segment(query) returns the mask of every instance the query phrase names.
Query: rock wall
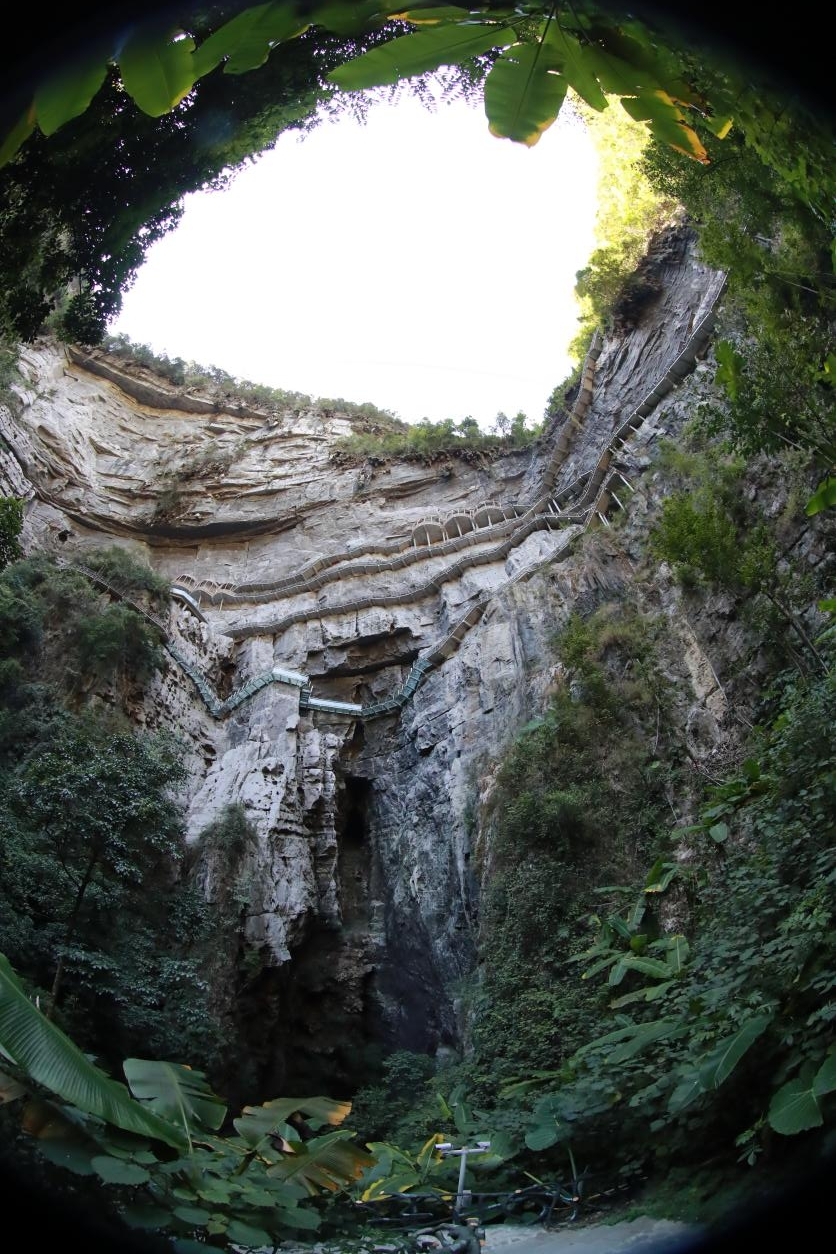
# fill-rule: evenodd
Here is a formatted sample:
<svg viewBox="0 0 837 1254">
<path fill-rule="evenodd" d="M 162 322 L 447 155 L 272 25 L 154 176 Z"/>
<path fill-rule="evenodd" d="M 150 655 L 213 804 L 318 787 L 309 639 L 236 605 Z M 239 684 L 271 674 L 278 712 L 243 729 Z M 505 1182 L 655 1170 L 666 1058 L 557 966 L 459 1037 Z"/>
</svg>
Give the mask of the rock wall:
<svg viewBox="0 0 837 1254">
<path fill-rule="evenodd" d="M 190 775 L 183 798 L 188 841 L 199 846 L 203 829 L 230 803 L 243 804 L 258 836 L 241 865 L 201 864 L 202 883 L 211 898 L 233 874 L 248 885 L 246 938 L 260 953 L 261 973 L 252 986 L 252 1048 L 267 1092 L 292 1084 L 350 1085 L 369 1043 L 433 1052 L 456 1046 L 462 1025 L 457 988 L 474 967 L 480 889 L 474 859 L 479 804 L 504 748 L 527 720 L 545 709 L 556 674 L 550 639 L 571 611 L 626 588 L 632 571 L 630 528 L 618 544 L 608 532 L 608 514 L 625 508 L 639 522 L 655 489 L 643 477 L 654 437 L 676 432 L 703 380 L 702 365 L 725 280 L 696 261 L 691 234 L 675 230 L 652 255 L 653 295 L 635 326 L 593 344 L 577 392 L 533 448 L 485 463 L 336 465 L 332 448 L 352 427 L 340 414 L 232 412 L 177 397 L 146 372 L 121 370 L 103 352 L 87 354 L 43 340 L 24 348 L 15 413 L 3 411 L 0 492 L 26 497 L 25 547 L 81 564 L 91 549 L 117 542 L 179 587 L 166 624 L 169 663 L 135 714 L 139 726 L 172 728 L 184 741 Z M 721 737 L 728 702 L 722 685 L 663 572 L 651 596 L 672 620 L 672 665 L 683 690 L 684 729 L 698 753 Z"/>
</svg>

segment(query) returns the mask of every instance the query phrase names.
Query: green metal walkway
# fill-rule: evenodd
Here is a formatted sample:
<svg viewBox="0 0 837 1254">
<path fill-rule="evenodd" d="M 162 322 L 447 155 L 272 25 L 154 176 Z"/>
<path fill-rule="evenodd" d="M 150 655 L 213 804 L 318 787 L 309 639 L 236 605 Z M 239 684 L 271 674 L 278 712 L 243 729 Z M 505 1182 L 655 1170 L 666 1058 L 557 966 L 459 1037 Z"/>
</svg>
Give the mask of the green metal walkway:
<svg viewBox="0 0 837 1254">
<path fill-rule="evenodd" d="M 171 588 L 171 596 L 203 622 L 202 600 L 217 606 L 244 601 L 266 601 L 321 589 L 326 583 L 352 575 L 402 568 L 435 555 L 470 548 L 494 536 L 504 536 L 496 546 L 464 556 L 407 594 L 369 596 L 310 610 L 298 609 L 272 621 L 240 627 L 227 633 L 234 639 L 280 633 L 297 622 L 423 599 L 474 566 L 499 562 L 536 530 L 606 523 L 611 507 L 624 508 L 615 488 L 634 490 L 613 462 L 659 403 L 692 369 L 714 331 L 717 303 L 726 285 L 726 274 L 720 275 L 710 309 L 693 330 L 687 343 L 654 387 L 601 448 L 594 466 L 556 493 L 553 485 L 592 401 L 596 362 L 603 343 L 597 331 L 585 360 L 579 392 L 572 411 L 556 435 L 552 455 L 544 470 L 540 494 L 531 506 L 486 503 L 471 510 L 432 515 L 413 528 L 408 550 L 400 542 L 371 549 L 382 554 L 380 560 L 347 561 L 345 554 L 316 560 L 289 578 L 271 584 L 223 585 L 196 582 L 184 574 Z M 298 690 L 300 709 L 354 719 L 370 719 L 397 713 L 410 701 L 429 672 L 454 654 L 494 597 L 555 559 L 553 553 L 524 567 L 502 585 L 476 599 L 443 639 L 414 662 L 401 688 L 385 700 L 363 705 L 315 697 L 309 676 L 276 666 L 248 680 L 222 702 L 203 673 L 173 642 L 167 624 L 90 567 L 61 558 L 59 564 L 76 570 L 139 613 L 160 632 L 166 652 L 194 685 L 211 716 L 222 719 L 267 686 L 278 683 Z"/>
</svg>

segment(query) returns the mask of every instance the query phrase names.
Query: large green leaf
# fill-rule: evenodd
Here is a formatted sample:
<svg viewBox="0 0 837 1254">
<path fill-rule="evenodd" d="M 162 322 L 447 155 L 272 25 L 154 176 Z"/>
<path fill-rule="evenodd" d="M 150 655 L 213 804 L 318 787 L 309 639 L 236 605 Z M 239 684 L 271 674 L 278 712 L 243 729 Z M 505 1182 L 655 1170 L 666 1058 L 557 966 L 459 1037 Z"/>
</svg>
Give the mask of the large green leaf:
<svg viewBox="0 0 837 1254">
<path fill-rule="evenodd" d="M 682 76 L 682 67 L 640 23 L 634 23 L 629 31 L 621 20 L 617 25 L 603 24 L 588 32 L 591 53 L 593 44 L 599 45 L 602 56 L 597 65 L 600 69 L 602 83 L 606 91 L 613 91 L 619 94 L 635 94 L 662 89 L 678 103 L 691 106 L 702 103 Z M 610 85 L 605 66 L 611 67 L 611 74 L 622 73 L 627 65 L 635 89 L 627 89 L 620 85 Z"/>
<path fill-rule="evenodd" d="M 577 1056 L 582 1056 L 592 1050 L 607 1045 L 633 1038 L 638 1030 L 638 1025 L 632 1024 L 616 1029 L 603 1036 L 586 1043 L 576 1051 Z"/>
<path fill-rule="evenodd" d="M 632 932 L 638 929 L 646 912 L 648 905 L 644 897 L 644 893 L 640 893 L 635 902 L 628 916 L 627 921 L 629 928 Z"/>
<path fill-rule="evenodd" d="M 556 119 L 566 96 L 567 81 L 552 69 L 541 44 L 514 44 L 495 62 L 484 83 L 484 104 L 490 132 L 497 137 L 510 139 L 530 147 L 536 144 L 543 133 Z"/>
<path fill-rule="evenodd" d="M 662 90 L 641 92 L 637 97 L 623 97 L 621 103 L 630 116 L 639 121 L 647 121 L 655 138 L 667 145 L 704 164 L 709 163 L 708 155 L 696 132 L 689 126 L 677 105 L 670 95 Z"/>
<path fill-rule="evenodd" d="M 195 68 L 193 59 L 194 41 L 190 38 L 171 39 L 168 34 L 154 37 L 144 33 L 128 40 L 118 55 L 118 65 L 124 88 L 141 110 L 152 117 L 159 117 L 169 112 L 188 94 L 195 82 Z"/>
<path fill-rule="evenodd" d="M 309 1231 L 316 1231 L 320 1225 L 320 1216 L 312 1209 L 296 1206 L 292 1208 L 277 1207 L 273 1212 L 273 1216 L 276 1223 L 283 1226 L 288 1226 Z"/>
<path fill-rule="evenodd" d="M 678 1084 L 670 1096 L 667 1108 L 669 1113 L 674 1114 L 678 1113 L 687 1107 L 698 1097 L 706 1092 L 700 1080 L 699 1074 L 695 1071 L 689 1075 Z"/>
<path fill-rule="evenodd" d="M 823 1117 L 819 1103 L 809 1084 L 801 1077 L 797 1077 L 777 1090 L 771 1102 L 768 1113 L 768 1121 L 773 1130 L 783 1135 L 794 1135 L 798 1133 L 823 1124 Z"/>
<path fill-rule="evenodd" d="M 620 1009 L 626 1006 L 640 1002 L 648 1003 L 665 997 L 673 982 L 669 980 L 655 985 L 651 985 L 622 996 L 614 1000 L 610 1004 L 612 1009 Z"/>
<path fill-rule="evenodd" d="M 596 77 L 596 65 L 590 54 L 589 46 L 583 45 L 569 32 L 563 29 L 556 23 L 552 22 L 548 25 L 545 38 L 553 68 L 559 69 L 575 91 L 589 106 L 598 111 L 604 110 L 608 106 L 608 101 Z"/>
<path fill-rule="evenodd" d="M 612 967 L 608 979 L 608 986 L 615 987 L 621 983 L 628 971 L 628 967 L 624 959 L 619 957 Z"/>
<path fill-rule="evenodd" d="M 837 500 L 837 480 L 834 476 L 830 476 L 821 482 L 814 493 L 807 502 L 805 510 L 806 516 L 813 516 L 828 508 L 833 508 Z"/>
<path fill-rule="evenodd" d="M 182 1127 L 186 1136 L 191 1140 L 192 1133 L 203 1128 L 218 1130 L 226 1114 L 226 1104 L 212 1092 L 203 1073 L 173 1062 L 130 1058 L 122 1064 L 130 1088 L 135 1097 L 164 1118 Z"/>
<path fill-rule="evenodd" d="M 426 1176 L 430 1171 L 434 1163 L 439 1161 L 439 1156 L 437 1148 L 439 1141 L 439 1137 L 435 1134 L 428 1138 L 420 1149 L 416 1157 L 416 1165 L 422 1176 Z M 454 1103 L 454 1108 L 458 1109 L 459 1105 L 459 1101 Z"/>
<path fill-rule="evenodd" d="M 657 959 L 634 955 L 626 955 L 622 960 L 627 970 L 632 970 L 660 979 L 669 979 L 671 975 L 671 969 L 667 963 Z"/>
<path fill-rule="evenodd" d="M 458 1132 L 465 1138 L 472 1129 L 473 1123 L 473 1117 L 470 1106 L 461 1100 L 454 1105 L 454 1122 Z"/>
<path fill-rule="evenodd" d="M 276 1098 L 258 1107 L 246 1106 L 240 1116 L 233 1121 L 235 1129 L 248 1145 L 254 1147 L 268 1135 L 286 1135 L 285 1126 L 292 1115 L 299 1114 L 319 1125 L 324 1124 L 336 1126 L 343 1122 L 351 1109 L 351 1103 L 322 1096 L 302 1098 Z"/>
<path fill-rule="evenodd" d="M 799 1075 L 779 1089 L 772 1098 L 768 1112 L 768 1122 L 775 1131 L 783 1135 L 793 1135 L 811 1128 L 821 1126 L 824 1122 L 819 1098 L 835 1088 L 835 1061 L 833 1053 L 825 1060 L 816 1073 L 812 1064 L 803 1067 Z"/>
<path fill-rule="evenodd" d="M 47 136 L 51 135 L 67 122 L 83 113 L 103 84 L 107 72 L 109 57 L 103 53 L 75 65 L 66 72 L 53 76 L 40 85 L 36 91 L 34 104 L 37 121 L 42 132 Z"/>
<path fill-rule="evenodd" d="M 673 880 L 682 873 L 681 868 L 677 865 L 659 858 L 648 873 L 643 891 L 647 893 L 663 893 Z"/>
<path fill-rule="evenodd" d="M 762 1015 L 749 1020 L 739 1031 L 727 1038 L 706 1057 L 700 1069 L 701 1083 L 706 1090 L 717 1089 L 728 1077 L 736 1065 L 753 1044 L 764 1032 L 772 1021 L 772 1015 Z"/>
<path fill-rule="evenodd" d="M 403 7 L 390 3 L 382 3 L 378 0 L 356 0 L 348 4 L 343 0 L 327 0 L 316 7 L 306 6 L 306 15 L 312 24 L 341 35 L 358 33 L 378 24 L 392 15 L 399 20 L 412 20 L 403 11 Z M 460 21 L 465 15 L 461 9 L 452 8 L 451 12 Z"/>
<path fill-rule="evenodd" d="M 30 1079 L 69 1103 L 124 1130 L 156 1139 L 177 1148 L 184 1148 L 185 1141 L 180 1130 L 134 1100 L 123 1085 L 109 1078 L 86 1057 L 79 1048 L 29 1001 L 21 984 L 4 955 L 0 954 L 0 1048 Z"/>
<path fill-rule="evenodd" d="M 94 1156 L 89 1147 L 66 1140 L 48 1138 L 39 1141 L 38 1148 L 39 1154 L 50 1162 L 76 1174 L 88 1176 L 95 1174 L 92 1162 Z"/>
<path fill-rule="evenodd" d="M 583 1113 L 584 1107 L 565 1092 L 544 1095 L 536 1104 L 533 1113 L 533 1125 L 527 1133 L 525 1138 L 527 1146 L 534 1150 L 541 1150 L 549 1147 L 560 1141 L 566 1141 L 572 1134 L 572 1123 Z"/>
<path fill-rule="evenodd" d="M 496 47 L 505 47 L 516 39 L 514 31 L 501 25 L 466 23 L 452 27 L 444 24 L 399 37 L 366 52 L 329 72 L 328 81 L 343 90 L 363 90 L 374 87 L 394 84 L 404 79 L 460 62 Z"/>
<path fill-rule="evenodd" d="M 816 1096 L 820 1097 L 834 1091 L 837 1086 L 837 1073 L 835 1067 L 835 1055 L 832 1051 L 824 1060 L 814 1077 L 812 1083 L 812 1088 Z"/>
<path fill-rule="evenodd" d="M 678 934 L 668 938 L 669 944 L 665 954 L 665 961 L 673 972 L 679 974 L 686 964 L 690 950 L 689 944 L 686 937 Z"/>
<path fill-rule="evenodd" d="M 687 1028 L 677 1020 L 659 1020 L 649 1024 L 642 1024 L 635 1027 L 632 1038 L 619 1046 L 608 1055 L 607 1060 L 608 1064 L 613 1065 L 618 1064 L 636 1055 L 650 1044 L 663 1039 L 676 1039 L 686 1034 Z"/>
<path fill-rule="evenodd" d="M 91 1163 L 94 1172 L 106 1183 L 114 1184 L 135 1185 L 146 1183 L 150 1178 L 149 1172 L 145 1168 L 133 1163 L 107 1155 L 99 1155 L 92 1158 Z"/>
<path fill-rule="evenodd" d="M 617 963 L 621 955 L 616 951 L 612 951 L 596 962 L 582 974 L 582 979 L 586 980 L 591 978 L 600 971 Z M 576 960 L 573 958 L 568 960 L 571 961 Z M 584 957 L 587 955 L 583 955 L 579 957 Z"/>
<path fill-rule="evenodd" d="M 650 79 L 648 71 L 642 69 L 594 44 L 587 44 L 584 48 L 589 69 L 604 92 L 616 95 L 634 95 L 644 85 L 657 85 L 652 76 Z"/>
<path fill-rule="evenodd" d="M 614 932 L 625 940 L 630 940 L 632 934 L 625 920 L 618 915 L 608 916 L 607 922 Z"/>
<path fill-rule="evenodd" d="M 211 1217 L 211 1212 L 204 1208 L 192 1205 L 182 1205 L 174 1208 L 174 1214 L 185 1222 L 194 1225 L 203 1225 L 207 1223 Z"/>
<path fill-rule="evenodd" d="M 230 1241 L 236 1244 L 250 1248 L 263 1247 L 275 1248 L 275 1243 L 268 1232 L 237 1219 L 232 1219 L 229 1224 L 227 1230 L 227 1235 Z"/>
<path fill-rule="evenodd" d="M 540 1124 L 526 1133 L 525 1143 L 528 1148 L 534 1151 L 542 1151 L 556 1144 L 562 1137 L 562 1131 L 554 1121 L 549 1124 Z"/>
<path fill-rule="evenodd" d="M 261 66 L 267 59 L 274 45 L 295 38 L 307 29 L 309 23 L 300 19 L 294 8 L 286 3 L 269 3 L 247 9 L 226 23 L 205 40 L 192 54 L 194 78 L 202 77 L 216 67 L 222 60 L 226 60 L 224 73 L 239 74 Z"/>
<path fill-rule="evenodd" d="M 323 1191 L 335 1192 L 359 1178 L 364 1168 L 372 1165 L 374 1161 L 370 1155 L 348 1140 L 355 1135 L 350 1130 L 339 1129 L 308 1141 L 292 1143 L 293 1152 L 284 1156 L 281 1161 L 268 1168 L 267 1176 L 285 1181 L 299 1181 L 312 1196 Z"/>
<path fill-rule="evenodd" d="M 463 10 L 465 6 L 458 7 L 451 5 L 442 6 L 434 5 L 423 8 L 411 5 L 408 9 L 398 9 L 398 18 L 417 25 L 435 25 L 444 21 L 461 22 L 465 15 Z"/>
</svg>

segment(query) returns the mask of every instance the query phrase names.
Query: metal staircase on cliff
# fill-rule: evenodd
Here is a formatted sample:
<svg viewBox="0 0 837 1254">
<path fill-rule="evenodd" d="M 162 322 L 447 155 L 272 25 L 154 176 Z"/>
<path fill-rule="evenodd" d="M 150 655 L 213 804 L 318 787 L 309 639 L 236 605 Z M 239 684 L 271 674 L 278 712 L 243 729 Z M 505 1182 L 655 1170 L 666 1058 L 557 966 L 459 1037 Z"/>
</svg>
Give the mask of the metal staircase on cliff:
<svg viewBox="0 0 837 1254">
<path fill-rule="evenodd" d="M 196 582 L 184 574 L 170 590 L 170 595 L 206 624 L 199 600 L 218 604 L 316 591 L 332 578 L 395 569 L 435 555 L 470 547 L 499 531 L 508 533 L 498 545 L 458 560 L 408 594 L 407 600 L 420 600 L 476 565 L 498 562 L 537 529 L 606 524 L 611 507 L 624 508 L 615 488 L 621 483 L 632 493 L 633 487 L 613 463 L 658 404 L 692 369 L 714 330 L 717 303 L 726 285 L 726 274 L 721 274 L 709 310 L 693 330 L 690 339 L 652 389 L 601 448 L 594 466 L 556 493 L 553 484 L 592 401 L 595 367 L 603 342 L 597 331 L 585 360 L 579 392 L 570 415 L 558 431 L 550 460 L 544 469 L 541 493 L 526 510 L 515 504 L 484 504 L 469 511 L 430 516 L 412 529 L 410 549 L 375 561 L 347 562 L 345 555 L 318 559 L 288 579 L 271 584 L 225 585 Z M 365 705 L 315 697 L 309 676 L 276 666 L 248 680 L 224 700 L 220 700 L 203 672 L 174 644 L 167 624 L 95 570 L 80 563 L 59 559 L 60 565 L 74 569 L 135 610 L 158 630 L 167 653 L 194 685 L 212 717 L 223 718 L 270 684 L 278 683 L 298 689 L 300 709 L 359 719 L 369 719 L 398 712 L 410 701 L 429 671 L 453 655 L 494 597 L 555 559 L 552 553 L 525 566 L 502 585 L 477 598 L 441 641 L 414 661 L 401 688 L 389 698 Z M 238 640 L 252 635 L 275 634 L 312 617 L 312 610 L 299 609 L 271 622 L 237 628 L 227 634 Z M 317 608 L 314 616 L 335 615 L 406 602 L 403 594 L 371 596 Z M 448 535 L 455 520 L 458 535 Z"/>
</svg>

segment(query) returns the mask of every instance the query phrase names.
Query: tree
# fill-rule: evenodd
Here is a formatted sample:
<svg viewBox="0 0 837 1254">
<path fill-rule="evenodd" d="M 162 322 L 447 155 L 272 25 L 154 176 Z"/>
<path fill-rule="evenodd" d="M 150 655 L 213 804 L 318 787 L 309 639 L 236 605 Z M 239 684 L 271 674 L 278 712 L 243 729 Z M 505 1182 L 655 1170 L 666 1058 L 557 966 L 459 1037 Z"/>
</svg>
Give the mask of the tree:
<svg viewBox="0 0 837 1254">
<path fill-rule="evenodd" d="M 4 907 L 16 920 L 20 937 L 24 918 L 29 920 L 29 948 L 43 977 L 52 966 L 49 1011 L 54 1012 L 64 985 L 66 966 L 79 972 L 120 928 L 118 913 L 155 883 L 165 883 L 167 868 L 179 859 L 179 813 L 166 790 L 184 774 L 174 747 L 165 740 L 108 732 L 89 719 L 67 720 L 44 751 L 29 756 L 19 775 L 8 782 L 5 795 L 6 831 L 0 850 L 3 865 Z"/>
<path fill-rule="evenodd" d="M 524 446 L 530 442 L 534 433 L 527 427 L 528 417 L 524 412 L 518 411 L 511 421 L 509 432 L 509 439 L 513 446 L 518 447 Z"/>
<path fill-rule="evenodd" d="M 0 497 L 0 571 L 11 562 L 15 561 L 23 555 L 19 539 L 23 522 L 23 501 L 16 498 Z"/>
<path fill-rule="evenodd" d="M 472 416 L 467 416 L 461 419 L 457 426 L 457 432 L 461 438 L 467 441 L 479 439 L 482 433 L 478 423 Z"/>
<path fill-rule="evenodd" d="M 163 662 L 159 629 L 126 602 L 110 603 L 110 593 L 101 591 L 84 573 L 71 567 L 58 567 L 52 560 L 40 555 L 11 563 L 0 574 L 0 623 L 9 671 L 6 691 L 0 702 L 0 727 L 3 719 L 3 706 L 11 701 L 12 670 L 20 683 L 54 682 L 56 690 L 76 698 L 91 678 L 108 684 L 124 706 L 137 685 L 142 685 Z M 147 567 L 132 562 L 122 550 L 120 559 L 113 558 L 113 550 L 91 551 L 87 559 L 109 584 L 118 586 L 133 599 L 160 596 L 160 582 Z M 22 729 L 19 725 L 12 730 L 20 750 Z M 28 700 L 21 689 L 20 700 Z"/>
</svg>

